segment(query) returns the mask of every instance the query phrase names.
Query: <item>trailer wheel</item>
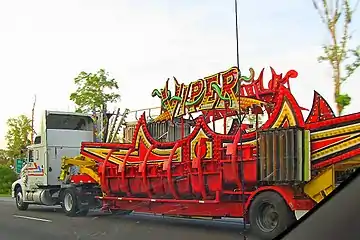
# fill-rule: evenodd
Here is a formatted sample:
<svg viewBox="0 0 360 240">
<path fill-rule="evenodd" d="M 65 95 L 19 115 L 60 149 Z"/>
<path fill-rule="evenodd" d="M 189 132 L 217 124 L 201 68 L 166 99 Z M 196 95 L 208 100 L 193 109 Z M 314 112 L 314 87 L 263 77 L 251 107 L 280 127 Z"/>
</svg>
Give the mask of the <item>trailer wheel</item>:
<svg viewBox="0 0 360 240">
<path fill-rule="evenodd" d="M 28 203 L 24 202 L 24 198 L 23 196 L 22 189 L 21 187 L 17 187 L 15 191 L 16 201 L 15 199 L 16 203 L 17 209 L 21 211 L 24 211 L 28 209 L 28 205 L 29 205 Z"/>
<path fill-rule="evenodd" d="M 256 235 L 262 239 L 273 239 L 281 233 L 293 223 L 296 219 L 294 214 L 280 195 L 274 192 L 264 192 L 257 195 L 251 204 L 249 211 L 250 230 Z"/>
</svg>

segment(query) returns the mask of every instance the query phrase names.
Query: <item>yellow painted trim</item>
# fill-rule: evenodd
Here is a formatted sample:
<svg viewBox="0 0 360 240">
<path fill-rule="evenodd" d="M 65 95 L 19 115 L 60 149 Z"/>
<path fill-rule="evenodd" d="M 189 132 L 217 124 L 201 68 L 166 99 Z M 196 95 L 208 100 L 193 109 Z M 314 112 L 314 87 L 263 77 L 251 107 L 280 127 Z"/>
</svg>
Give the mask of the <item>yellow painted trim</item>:
<svg viewBox="0 0 360 240">
<path fill-rule="evenodd" d="M 279 128 L 285 118 L 287 118 L 290 126 L 296 126 L 296 119 L 287 101 L 285 101 L 282 106 L 282 108 L 278 117 L 272 127 L 273 128 Z"/>
<path fill-rule="evenodd" d="M 311 158 L 313 159 L 311 160 L 315 160 L 320 158 L 331 154 L 335 152 L 341 151 L 356 145 L 359 144 L 360 140 L 360 134 L 356 134 L 358 137 L 336 145 L 328 148 L 316 153 L 312 154 Z"/>
<path fill-rule="evenodd" d="M 202 128 L 201 128 L 195 137 L 191 142 L 190 145 L 191 159 L 194 159 L 196 156 L 195 147 L 196 143 L 198 143 L 202 137 L 203 138 L 209 139 L 206 135 Z M 206 143 L 207 149 L 205 157 L 207 159 L 211 159 L 212 157 L 212 142 L 208 141 Z"/>
<path fill-rule="evenodd" d="M 323 130 L 325 131 L 318 132 L 311 134 L 311 140 L 321 139 L 322 138 L 326 137 L 330 137 L 342 134 L 343 135 L 344 135 L 358 131 L 360 131 L 360 123 L 356 124 L 350 125 L 349 126 L 345 126 L 337 128 L 333 128 L 328 130 Z"/>
</svg>

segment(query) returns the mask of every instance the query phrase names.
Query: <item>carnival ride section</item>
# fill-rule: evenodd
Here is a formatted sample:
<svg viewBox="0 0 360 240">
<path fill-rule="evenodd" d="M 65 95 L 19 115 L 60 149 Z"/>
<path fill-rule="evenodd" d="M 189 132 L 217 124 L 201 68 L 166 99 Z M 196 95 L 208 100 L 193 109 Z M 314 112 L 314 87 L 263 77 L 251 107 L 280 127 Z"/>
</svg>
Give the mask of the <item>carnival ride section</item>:
<svg viewBox="0 0 360 240">
<path fill-rule="evenodd" d="M 360 163 L 360 113 L 357 113 L 336 117 L 329 105 L 319 93 L 315 92 L 314 95 L 314 99 L 312 108 L 306 121 L 306 128 L 310 130 L 311 134 L 311 157 L 313 169 L 324 169 L 332 165 L 335 165 L 335 170 L 344 170 L 351 168 L 358 167 Z"/>
<path fill-rule="evenodd" d="M 312 199 L 320 191 L 329 186 L 329 174 L 321 174 L 333 165 L 335 171 L 359 166 L 360 144 L 360 113 L 336 117 L 327 102 L 318 92 L 314 92 L 313 105 L 305 121 L 302 113 L 307 109 L 301 108 L 290 90 L 289 79 L 297 76 L 297 71 L 291 70 L 283 76 L 278 74 L 272 69 L 272 77 L 266 90 L 263 84 L 263 70 L 255 81 L 253 69 L 245 84 L 241 84 L 240 94 L 245 94 L 242 104 L 232 105 L 237 99 L 235 88 L 238 83 L 239 70 L 233 67 L 230 70 L 199 80 L 188 85 L 179 84 L 175 78 L 175 94 L 172 95 L 167 82 L 163 90 L 153 90 L 153 95 L 161 98 L 164 108 L 161 115 L 153 120 L 153 124 L 180 119 L 187 113 L 201 112 L 202 114 L 194 120 L 192 131 L 179 140 L 170 142 L 158 141 L 150 134 L 144 113 L 137 123 L 131 143 L 82 143 L 81 154 L 100 163 L 99 172 L 100 184 L 106 196 L 144 198 L 163 198 L 177 200 L 200 200 L 220 201 L 222 195 L 234 195 L 239 196 L 258 184 L 273 186 L 280 184 L 308 183 L 307 191 Z M 235 130 L 234 124 L 228 134 L 215 133 L 208 125 L 210 115 L 215 119 L 222 117 L 226 119 L 228 111 L 233 114 L 240 105 L 242 115 L 249 111 L 259 114 L 267 114 L 267 120 L 261 127 L 253 131 L 246 131 L 241 127 Z M 316 178 L 318 183 L 326 181 L 323 187 L 309 183 Z M 224 81 L 220 88 L 220 80 Z M 265 111 L 258 110 L 265 107 Z"/>
</svg>

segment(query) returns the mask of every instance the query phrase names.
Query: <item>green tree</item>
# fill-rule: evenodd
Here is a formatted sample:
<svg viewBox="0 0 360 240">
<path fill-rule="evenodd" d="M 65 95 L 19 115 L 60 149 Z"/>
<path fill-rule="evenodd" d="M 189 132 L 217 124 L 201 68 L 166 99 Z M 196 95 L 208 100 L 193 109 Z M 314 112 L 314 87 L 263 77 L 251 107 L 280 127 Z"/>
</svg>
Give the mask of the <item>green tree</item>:
<svg viewBox="0 0 360 240">
<path fill-rule="evenodd" d="M 82 72 L 73 80 L 77 86 L 77 90 L 70 95 L 70 99 L 76 104 L 76 111 L 88 113 L 94 111 L 99 112 L 107 109 L 107 104 L 116 102 L 120 99 L 120 95 L 115 90 L 119 89 L 117 82 L 114 78 L 110 78 L 108 73 L 104 69 L 100 69 L 97 73 L 90 73 Z"/>
<path fill-rule="evenodd" d="M 17 179 L 17 174 L 11 169 L 7 166 L 3 165 L 0 165 L 0 194 L 10 194 L 11 192 L 11 186 L 13 182 Z"/>
<path fill-rule="evenodd" d="M 6 150 L 2 149 L 0 149 L 0 165 L 5 165 L 9 163 L 10 161 L 10 159 Z"/>
<path fill-rule="evenodd" d="M 345 107 L 351 103 L 351 98 L 348 94 L 341 92 L 341 85 L 352 76 L 357 68 L 360 67 L 360 45 L 353 48 L 348 47 L 352 36 L 349 32 L 349 27 L 352 21 L 354 13 L 358 5 L 359 1 L 352 8 L 349 0 L 337 0 L 333 1 L 327 0 L 312 0 L 315 9 L 317 10 L 322 21 L 325 25 L 330 35 L 330 43 L 323 45 L 324 55 L 318 58 L 319 62 L 329 62 L 332 68 L 332 76 L 334 84 L 334 96 L 338 115 L 341 115 Z"/>
<path fill-rule="evenodd" d="M 7 154 L 8 156 L 11 161 L 16 158 L 21 158 L 25 157 L 25 153 L 21 150 L 24 150 L 31 143 L 30 139 L 30 135 L 32 130 L 31 125 L 31 121 L 28 117 L 24 115 L 20 115 L 20 116 L 13 118 L 9 118 L 7 121 L 7 126 L 8 130 L 6 135 L 5 137 L 7 141 Z"/>
</svg>

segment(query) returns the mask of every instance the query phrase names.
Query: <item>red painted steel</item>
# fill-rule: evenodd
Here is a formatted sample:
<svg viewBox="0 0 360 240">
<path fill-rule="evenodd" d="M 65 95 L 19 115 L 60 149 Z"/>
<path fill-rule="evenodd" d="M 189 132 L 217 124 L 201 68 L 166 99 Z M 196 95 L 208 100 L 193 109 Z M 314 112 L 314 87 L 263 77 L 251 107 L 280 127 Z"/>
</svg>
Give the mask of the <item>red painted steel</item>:
<svg viewBox="0 0 360 240">
<path fill-rule="evenodd" d="M 88 175 L 84 174 L 81 174 L 77 175 L 72 175 L 70 178 L 70 182 L 73 183 L 87 183 L 96 184 L 96 181 Z"/>
<path fill-rule="evenodd" d="M 101 187 L 106 196 L 100 197 L 108 208 L 177 215 L 222 216 L 241 217 L 245 214 L 242 207 L 247 211 L 252 201 L 261 191 L 274 191 L 281 195 L 292 210 L 309 210 L 314 206 L 314 202 L 306 197 L 299 189 L 298 185 L 288 183 L 259 181 L 258 169 L 264 167 L 259 165 L 257 131 L 249 131 L 249 124 L 235 126 L 236 122 L 227 134 L 215 133 L 208 125 L 211 116 L 217 119 L 235 115 L 236 111 L 229 109 L 214 109 L 210 111 L 202 111 L 203 115 L 196 118 L 194 128 L 188 136 L 184 136 L 182 123 L 180 140 L 171 142 L 160 142 L 153 138 L 148 129 L 144 113 L 135 127 L 132 143 L 82 143 L 81 154 L 100 162 L 99 172 L 101 177 Z M 315 91 L 313 105 L 305 121 L 303 115 L 304 108 L 300 106 L 290 91 L 289 78 L 297 77 L 297 72 L 292 70 L 284 75 L 278 74 L 271 68 L 272 77 L 266 89 L 263 84 L 263 70 L 255 81 L 253 74 L 249 82 L 241 85 L 241 94 L 258 99 L 267 103 L 264 112 L 255 105 L 251 110 L 268 115 L 268 119 L 258 130 L 268 130 L 297 128 L 310 131 L 311 139 L 311 169 L 321 168 L 348 159 L 359 154 L 359 143 L 350 146 L 343 143 L 357 135 L 356 127 L 360 124 L 360 113 L 336 117 L 327 102 Z M 335 148 L 329 153 L 321 150 L 341 143 L 341 147 Z M 338 131 L 337 128 L 346 126 L 347 132 Z M 244 178 L 240 178 L 241 165 L 244 170 Z M 241 194 L 245 194 L 245 202 L 241 202 Z M 242 146 L 239 145 L 241 132 Z"/>
</svg>

